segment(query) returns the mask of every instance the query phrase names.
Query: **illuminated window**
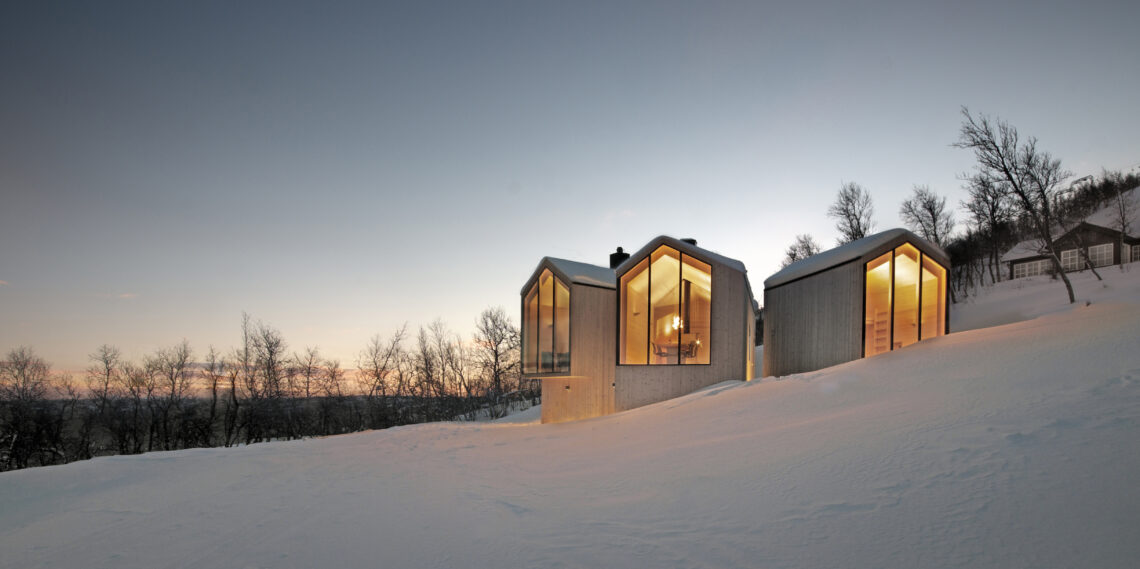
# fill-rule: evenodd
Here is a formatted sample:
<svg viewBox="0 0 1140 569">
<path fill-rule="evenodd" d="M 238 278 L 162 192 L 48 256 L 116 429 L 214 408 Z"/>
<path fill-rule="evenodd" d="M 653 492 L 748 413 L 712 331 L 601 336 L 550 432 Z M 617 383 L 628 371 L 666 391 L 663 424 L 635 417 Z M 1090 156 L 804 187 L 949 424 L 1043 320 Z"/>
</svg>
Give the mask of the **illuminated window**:
<svg viewBox="0 0 1140 569">
<path fill-rule="evenodd" d="M 620 318 L 619 361 L 623 364 L 706 364 L 710 362 L 709 342 L 711 331 L 711 266 L 663 244 L 621 277 L 619 285 L 620 303 Z"/>
<path fill-rule="evenodd" d="M 871 356 L 915 343 L 920 340 L 944 335 L 947 323 L 946 293 L 947 289 L 947 270 L 908 243 L 867 262 L 865 269 L 864 330 L 864 356 Z M 1019 271 L 1020 265 L 1014 265 L 1015 276 Z"/>
<path fill-rule="evenodd" d="M 921 337 L 925 339 L 941 335 L 946 326 L 946 290 L 947 282 L 944 268 L 928 258 L 924 257 L 922 261 L 921 316 Z"/>
<path fill-rule="evenodd" d="M 570 370 L 570 347 L 569 314 L 570 298 L 569 288 L 548 269 L 544 269 L 539 278 L 524 297 L 523 358 L 525 373 L 541 373 L 566 372 Z"/>
<path fill-rule="evenodd" d="M 894 286 L 894 317 L 893 348 L 903 347 L 918 341 L 919 337 L 918 325 L 919 291 L 919 253 L 917 249 L 907 243 L 895 249 Z"/>
<path fill-rule="evenodd" d="M 891 332 L 890 328 L 891 294 L 891 260 L 892 254 L 888 252 L 868 263 L 866 270 L 865 323 L 865 355 L 870 356 L 889 351 Z"/>
</svg>

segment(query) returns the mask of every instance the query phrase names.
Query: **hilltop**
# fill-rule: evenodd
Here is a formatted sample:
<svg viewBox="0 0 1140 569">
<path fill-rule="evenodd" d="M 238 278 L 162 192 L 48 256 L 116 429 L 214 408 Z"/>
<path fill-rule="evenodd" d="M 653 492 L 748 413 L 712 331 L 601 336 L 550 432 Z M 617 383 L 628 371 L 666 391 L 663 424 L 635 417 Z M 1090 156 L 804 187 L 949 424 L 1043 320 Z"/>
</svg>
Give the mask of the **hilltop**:
<svg viewBox="0 0 1140 569">
<path fill-rule="evenodd" d="M 889 353 L 806 374 L 749 382 L 726 382 L 679 399 L 592 420 L 550 426 L 524 422 L 425 424 L 323 439 L 114 457 L 0 474 L 0 567 L 761 567 L 784 568 L 857 567 L 1132 567 L 1140 556 L 1140 487 L 1134 482 L 1140 469 L 1140 265 L 1127 272 L 1104 267 L 1104 284 L 1085 274 L 1073 275 L 1082 303 L 1068 305 L 1061 285 L 1044 277 L 1006 282 L 953 308 L 952 334 Z"/>
</svg>

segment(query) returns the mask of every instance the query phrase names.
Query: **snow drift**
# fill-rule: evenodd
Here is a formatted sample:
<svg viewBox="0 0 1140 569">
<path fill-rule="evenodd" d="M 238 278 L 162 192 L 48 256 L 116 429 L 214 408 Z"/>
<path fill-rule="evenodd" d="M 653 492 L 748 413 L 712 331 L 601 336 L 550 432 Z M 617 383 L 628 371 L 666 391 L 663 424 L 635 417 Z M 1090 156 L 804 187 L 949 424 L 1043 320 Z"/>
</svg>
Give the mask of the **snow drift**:
<svg viewBox="0 0 1140 569">
<path fill-rule="evenodd" d="M 1106 285 L 1078 275 L 1081 296 L 1095 302 L 1069 307 L 1059 284 L 1040 279 L 1004 284 L 988 297 L 955 308 L 954 334 L 825 370 L 761 382 L 720 384 L 683 398 L 611 416 L 569 424 L 499 423 L 422 425 L 316 440 L 110 458 L 0 474 L 0 567 L 866 567 L 1132 567 L 1140 557 L 1140 452 L 1140 279 L 1105 268 Z M 969 330 L 1000 313 L 1002 321 L 1044 315 L 996 327 Z"/>
</svg>

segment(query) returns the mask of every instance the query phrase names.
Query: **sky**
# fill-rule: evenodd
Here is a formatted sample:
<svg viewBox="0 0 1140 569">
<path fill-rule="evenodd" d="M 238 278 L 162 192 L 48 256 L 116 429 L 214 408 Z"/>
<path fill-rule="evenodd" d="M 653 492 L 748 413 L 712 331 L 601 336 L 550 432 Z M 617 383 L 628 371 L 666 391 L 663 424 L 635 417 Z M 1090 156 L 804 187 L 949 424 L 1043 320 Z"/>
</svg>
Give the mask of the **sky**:
<svg viewBox="0 0 1140 569">
<path fill-rule="evenodd" d="M 915 184 L 926 184 L 956 205 L 964 196 L 959 177 L 974 164 L 970 152 L 953 148 L 964 107 L 1009 121 L 1078 176 L 1140 167 L 1140 53 L 1135 40 L 1140 4 L 1123 2 L 789 3 L 747 2 L 144 2 L 0 4 L 0 350 L 29 345 L 60 370 L 83 370 L 98 345 L 117 345 L 132 360 L 187 339 L 200 356 L 210 345 L 225 351 L 237 344 L 242 311 L 280 330 L 293 351 L 312 346 L 350 366 L 372 335 L 388 336 L 405 323 L 414 331 L 438 318 L 466 339 L 483 309 L 501 305 L 518 321 L 520 289 L 544 255 L 604 265 L 617 245 L 634 251 L 659 234 L 698 239 L 700 246 L 743 261 L 757 295 L 797 233 L 810 233 L 827 248 L 839 237 L 825 211 L 843 182 L 856 182 L 871 191 L 877 230 L 901 226 L 897 209 Z"/>
</svg>

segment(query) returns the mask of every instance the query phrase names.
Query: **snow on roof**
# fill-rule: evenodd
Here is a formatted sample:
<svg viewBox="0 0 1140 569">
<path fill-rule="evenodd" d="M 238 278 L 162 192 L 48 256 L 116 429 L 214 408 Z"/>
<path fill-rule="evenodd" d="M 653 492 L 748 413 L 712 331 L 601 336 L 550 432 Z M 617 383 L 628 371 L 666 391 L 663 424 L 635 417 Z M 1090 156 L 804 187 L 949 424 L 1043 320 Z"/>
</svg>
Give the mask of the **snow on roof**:
<svg viewBox="0 0 1140 569">
<path fill-rule="evenodd" d="M 937 252 L 945 259 L 945 252 L 904 228 L 895 228 L 865 237 L 817 254 L 791 264 L 764 280 L 764 288 L 772 288 L 803 277 L 855 260 L 872 251 L 886 246 L 892 241 L 900 237 L 904 237 L 911 242 Z"/>
<path fill-rule="evenodd" d="M 547 263 L 572 283 L 582 284 L 607 288 L 616 288 L 615 270 L 606 267 L 551 257 L 544 257 L 540 265 Z"/>
<path fill-rule="evenodd" d="M 1019 242 L 1001 256 L 1000 262 L 1005 263 L 1045 255 L 1040 239 L 1033 238 Z M 1109 229 L 1115 229 L 1118 223 L 1115 202 L 1111 201 L 1082 220 L 1086 223 Z M 1140 217 L 1140 187 L 1125 192 L 1125 197 L 1132 205 L 1135 217 Z M 1132 223 L 1129 234 L 1134 235 L 1140 234 L 1140 218 Z"/>
<path fill-rule="evenodd" d="M 1119 222 L 1117 210 L 1117 205 L 1115 200 L 1109 200 L 1107 204 L 1084 219 L 1084 221 L 1091 224 L 1113 229 L 1119 229 Z M 1131 205 L 1134 218 L 1140 216 L 1140 186 L 1124 192 L 1124 197 Z M 1140 220 L 1134 219 L 1131 224 L 1129 234 L 1134 235 L 1140 234 Z"/>
<path fill-rule="evenodd" d="M 743 273 L 748 272 L 742 262 L 700 247 L 670 236 L 662 235 L 651 240 L 617 268 L 618 273 L 625 272 L 662 244 L 666 244 L 682 252 L 729 267 Z"/>
</svg>

